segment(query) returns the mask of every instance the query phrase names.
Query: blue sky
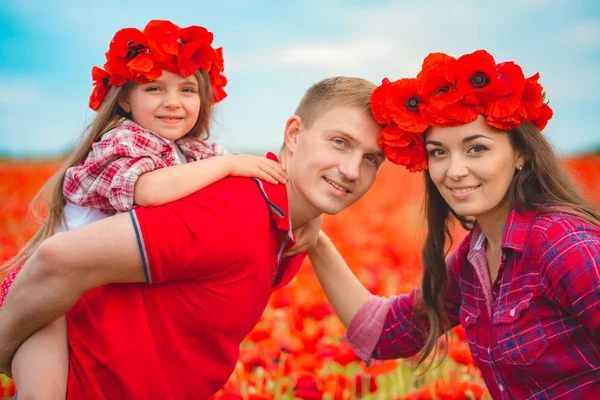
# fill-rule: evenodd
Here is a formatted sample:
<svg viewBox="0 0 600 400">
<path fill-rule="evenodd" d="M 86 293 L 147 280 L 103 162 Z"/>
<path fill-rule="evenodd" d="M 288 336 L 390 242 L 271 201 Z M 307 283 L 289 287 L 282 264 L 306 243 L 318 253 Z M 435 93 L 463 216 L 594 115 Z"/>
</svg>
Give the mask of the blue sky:
<svg viewBox="0 0 600 400">
<path fill-rule="evenodd" d="M 224 47 L 228 97 L 217 108 L 212 138 L 231 150 L 259 153 L 280 147 L 285 121 L 293 112 L 304 91 L 313 83 L 323 78 L 336 75 L 359 76 L 379 84 L 383 76 L 392 79 L 415 76 L 424 57 L 430 52 L 441 51 L 456 56 L 482 48 L 488 50 L 498 62 L 512 60 L 521 65 L 527 77 L 538 71 L 555 115 L 544 132 L 562 154 L 573 154 L 600 148 L 600 3 L 593 0 L 415 1 L 315 1 L 241 1 L 223 0 L 210 2 L 179 0 L 170 7 L 166 1 L 78 0 L 2 0 L 0 11 L 0 155 L 25 156 L 51 156 L 65 151 L 72 146 L 94 114 L 87 106 L 92 87 L 90 71 L 93 65 L 103 66 L 105 52 L 114 33 L 124 27 L 142 28 L 150 19 L 169 19 L 181 26 L 202 25 L 215 33 L 215 45 Z"/>
</svg>

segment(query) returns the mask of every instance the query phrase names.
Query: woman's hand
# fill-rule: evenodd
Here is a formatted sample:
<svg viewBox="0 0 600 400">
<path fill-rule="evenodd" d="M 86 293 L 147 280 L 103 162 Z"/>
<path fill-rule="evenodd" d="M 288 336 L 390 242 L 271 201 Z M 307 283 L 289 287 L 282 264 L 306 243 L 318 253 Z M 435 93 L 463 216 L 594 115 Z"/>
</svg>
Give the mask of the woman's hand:
<svg viewBox="0 0 600 400">
<path fill-rule="evenodd" d="M 309 221 L 305 224 L 293 229 L 293 232 L 296 242 L 285 254 L 285 256 L 290 256 L 309 251 L 316 245 L 318 239 L 322 221 L 322 216 L 321 216 Z"/>
</svg>

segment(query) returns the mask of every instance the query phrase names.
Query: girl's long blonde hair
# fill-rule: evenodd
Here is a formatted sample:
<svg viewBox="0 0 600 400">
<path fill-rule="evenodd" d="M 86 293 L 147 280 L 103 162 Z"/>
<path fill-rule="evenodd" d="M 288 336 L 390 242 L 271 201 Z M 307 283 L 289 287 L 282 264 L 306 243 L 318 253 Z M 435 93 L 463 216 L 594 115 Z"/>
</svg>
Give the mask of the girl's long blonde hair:
<svg viewBox="0 0 600 400">
<path fill-rule="evenodd" d="M 63 193 L 63 186 L 66 170 L 85 160 L 94 143 L 99 141 L 104 134 L 115 127 L 121 119 L 131 117 L 119 105 L 119 99 L 126 95 L 134 83 L 128 83 L 121 86 L 111 87 L 98 111 L 97 115 L 84 132 L 83 136 L 76 148 L 70 155 L 61 169 L 50 178 L 36 195 L 31 203 L 30 211 L 36 220 L 43 222 L 40 228 L 19 253 L 0 267 L 0 273 L 8 273 L 19 265 L 23 264 L 45 239 L 52 236 L 57 226 L 61 223 L 66 226 L 64 207 L 66 203 Z M 212 88 L 208 74 L 202 69 L 194 73 L 199 85 L 200 109 L 197 122 L 187 135 L 197 138 L 207 139 L 210 133 L 209 129 L 214 105 Z M 41 216 L 43 208 L 47 208 L 48 214 L 45 219 Z"/>
</svg>

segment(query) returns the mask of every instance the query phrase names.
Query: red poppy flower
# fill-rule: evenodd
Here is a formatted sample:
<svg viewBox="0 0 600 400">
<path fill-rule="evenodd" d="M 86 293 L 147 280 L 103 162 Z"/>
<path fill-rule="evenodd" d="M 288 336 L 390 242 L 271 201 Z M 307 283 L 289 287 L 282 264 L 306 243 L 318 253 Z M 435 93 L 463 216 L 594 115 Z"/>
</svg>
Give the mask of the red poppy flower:
<svg viewBox="0 0 600 400">
<path fill-rule="evenodd" d="M 427 156 L 421 136 L 411 132 L 405 131 L 394 125 L 390 124 L 383 129 L 378 141 L 382 147 L 387 158 L 392 162 L 397 164 L 406 166 L 411 172 L 421 171 L 427 168 Z"/>
<path fill-rule="evenodd" d="M 188 76 L 200 69 L 207 71 L 210 71 L 212 64 L 216 58 L 214 51 L 211 46 L 200 41 L 195 41 L 182 45 L 181 52 L 178 58 L 178 67 L 179 73 L 183 76 Z"/>
<path fill-rule="evenodd" d="M 354 379 L 356 389 L 356 393 L 360 398 L 364 395 L 376 392 L 378 388 L 376 380 L 373 376 L 369 375 L 359 374 Z"/>
<path fill-rule="evenodd" d="M 454 75 L 457 80 L 456 86 L 459 91 L 465 94 L 465 99 L 467 103 L 474 104 L 479 104 L 478 94 L 485 93 L 495 92 L 499 90 L 499 82 L 495 59 L 490 54 L 483 50 L 478 50 L 472 53 L 464 55 L 458 58 L 454 66 Z"/>
<path fill-rule="evenodd" d="M 498 118 L 491 116 L 486 116 L 486 120 L 487 124 L 498 129 L 505 130 L 511 130 L 517 128 L 521 124 L 521 120 L 517 114 L 514 113 L 506 117 Z"/>
<path fill-rule="evenodd" d="M 401 129 L 415 133 L 420 133 L 427 129 L 428 123 L 420 112 L 423 105 L 423 100 L 418 90 L 418 83 L 416 79 L 407 79 L 409 78 L 396 81 L 391 84 L 389 88 L 386 104 L 392 119 Z"/>
<path fill-rule="evenodd" d="M 550 119 L 551 119 L 553 115 L 553 111 L 548 104 L 546 104 L 541 108 L 541 112 L 540 114 L 533 122 L 538 130 L 541 131 L 545 128 L 549 120 Z"/>
<path fill-rule="evenodd" d="M 147 52 L 148 46 L 146 38 L 142 32 L 135 28 L 125 28 L 117 32 L 110 44 L 108 52 L 106 53 L 107 61 L 105 68 L 111 75 L 115 74 L 128 79 L 132 78 L 128 69 L 127 64 L 141 53 Z"/>
<path fill-rule="evenodd" d="M 544 95 L 542 86 L 538 83 L 539 77 L 539 73 L 538 73 L 526 79 L 525 82 L 523 94 L 518 112 L 524 122 L 531 122 L 539 116 L 544 105 Z"/>
<path fill-rule="evenodd" d="M 419 91 L 424 97 L 425 102 L 430 106 L 441 109 L 463 98 L 464 93 L 459 92 L 456 88 L 456 79 L 453 74 L 454 67 L 456 59 L 443 53 L 431 53 L 425 59 L 423 63 L 422 69 L 417 76 L 417 80 L 419 83 Z"/>
<path fill-rule="evenodd" d="M 478 117 L 479 113 L 474 105 L 466 103 L 464 99 L 462 99 L 441 109 L 431 106 L 424 107 L 424 112 L 426 117 L 432 126 L 459 126 L 473 121 Z"/>
<path fill-rule="evenodd" d="M 190 26 L 182 30 L 181 35 L 182 46 L 178 60 L 178 64 L 179 72 L 184 76 L 189 76 L 200 68 L 206 71 L 210 71 L 213 62 L 218 62 L 218 57 L 211 45 L 213 40 L 213 34 L 204 28 L 199 26 Z"/>
<path fill-rule="evenodd" d="M 104 67 L 111 76 L 110 84 L 116 86 L 121 85 L 128 81 L 147 82 L 154 80 L 162 74 L 162 69 L 149 51 L 147 40 L 143 33 L 137 29 L 133 28 L 128 28 L 118 31 L 110 45 L 109 51 L 106 53 L 107 61 Z"/>
<path fill-rule="evenodd" d="M 382 124 L 387 124 L 391 122 L 391 116 L 387 101 L 391 87 L 391 83 L 388 78 L 384 78 L 381 85 L 376 88 L 373 92 L 370 99 L 371 109 L 373 115 L 376 121 Z"/>
<path fill-rule="evenodd" d="M 99 108 L 110 88 L 109 83 L 109 73 L 97 67 L 93 67 L 92 72 L 92 76 L 94 88 L 92 93 L 90 97 L 89 105 L 92 110 L 97 111 Z"/>
<path fill-rule="evenodd" d="M 498 64 L 497 68 L 499 79 L 499 96 L 495 93 L 491 96 L 487 96 L 482 92 L 480 99 L 482 106 L 481 113 L 496 118 L 503 118 L 515 113 L 521 104 L 521 100 L 523 96 L 523 92 L 525 87 L 525 79 L 521 68 L 513 62 L 506 62 Z"/>
<path fill-rule="evenodd" d="M 179 54 L 181 45 L 179 40 L 182 30 L 179 26 L 169 21 L 163 20 L 151 20 L 146 26 L 143 32 L 147 39 L 148 44 L 151 49 L 153 56 L 161 63 L 163 68 L 173 72 L 177 72 L 177 64 L 176 59 Z"/>
<path fill-rule="evenodd" d="M 323 396 L 323 391 L 319 387 L 314 375 L 305 374 L 307 375 L 302 375 L 297 378 L 294 395 L 298 398 L 305 400 L 321 400 Z"/>
<path fill-rule="evenodd" d="M 224 70 L 224 65 L 222 48 L 217 48 L 215 51 L 215 60 L 214 60 L 209 74 L 211 81 L 213 92 L 213 101 L 217 103 L 224 99 L 227 95 L 223 88 L 227 85 L 227 79 L 222 73 Z"/>
</svg>

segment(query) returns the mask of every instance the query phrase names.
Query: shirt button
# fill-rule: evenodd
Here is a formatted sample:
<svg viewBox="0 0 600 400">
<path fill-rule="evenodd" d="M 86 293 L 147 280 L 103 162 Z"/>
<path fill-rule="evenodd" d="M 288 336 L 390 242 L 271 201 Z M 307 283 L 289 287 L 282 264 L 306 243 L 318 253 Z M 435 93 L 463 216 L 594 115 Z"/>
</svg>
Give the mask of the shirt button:
<svg viewBox="0 0 600 400">
<path fill-rule="evenodd" d="M 504 390 L 504 386 L 502 384 L 498 384 L 500 385 L 498 386 L 500 391 L 503 392 Z"/>
<path fill-rule="evenodd" d="M 488 354 L 491 354 L 491 349 L 489 346 L 487 349 Z"/>
<path fill-rule="evenodd" d="M 468 316 L 465 318 L 465 322 L 468 322 L 470 318 L 470 316 Z"/>
<path fill-rule="evenodd" d="M 514 317 L 516 313 L 516 310 L 514 309 L 512 309 L 509 314 L 510 314 L 511 317 Z"/>
</svg>

